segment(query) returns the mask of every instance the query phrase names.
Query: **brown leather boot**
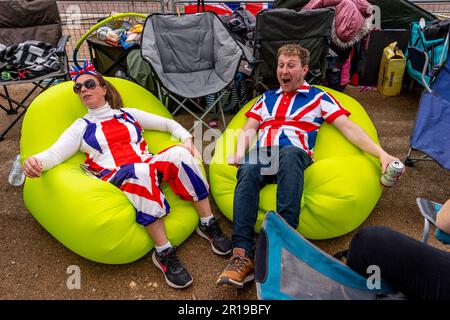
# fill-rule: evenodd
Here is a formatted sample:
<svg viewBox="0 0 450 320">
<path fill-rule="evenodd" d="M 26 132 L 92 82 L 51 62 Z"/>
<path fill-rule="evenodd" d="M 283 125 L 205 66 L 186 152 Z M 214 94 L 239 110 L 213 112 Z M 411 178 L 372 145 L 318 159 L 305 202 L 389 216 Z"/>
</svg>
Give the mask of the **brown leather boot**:
<svg viewBox="0 0 450 320">
<path fill-rule="evenodd" d="M 239 288 L 243 288 L 244 284 L 249 282 L 254 279 L 254 269 L 255 265 L 253 260 L 245 255 L 245 250 L 238 248 L 233 248 L 233 255 L 229 261 L 227 266 L 221 274 L 215 284 L 223 285 L 224 284 L 232 286 Z"/>
</svg>

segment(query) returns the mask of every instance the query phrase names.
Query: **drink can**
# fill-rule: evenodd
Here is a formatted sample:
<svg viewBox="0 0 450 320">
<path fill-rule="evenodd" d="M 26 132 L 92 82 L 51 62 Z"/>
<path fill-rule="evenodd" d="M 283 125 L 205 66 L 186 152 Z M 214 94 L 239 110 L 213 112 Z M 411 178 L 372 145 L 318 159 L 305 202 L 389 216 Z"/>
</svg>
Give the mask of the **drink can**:
<svg viewBox="0 0 450 320">
<path fill-rule="evenodd" d="M 399 178 L 403 173 L 405 169 L 404 164 L 400 161 L 397 160 L 395 161 L 390 162 L 385 172 L 381 177 L 381 182 L 384 186 L 388 187 L 392 187 Z"/>
</svg>

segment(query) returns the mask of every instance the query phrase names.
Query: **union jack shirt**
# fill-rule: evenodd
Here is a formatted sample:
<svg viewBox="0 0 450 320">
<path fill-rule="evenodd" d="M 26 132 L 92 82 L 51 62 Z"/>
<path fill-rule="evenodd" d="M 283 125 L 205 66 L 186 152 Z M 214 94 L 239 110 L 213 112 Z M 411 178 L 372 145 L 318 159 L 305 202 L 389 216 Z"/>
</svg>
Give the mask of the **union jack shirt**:
<svg viewBox="0 0 450 320">
<path fill-rule="evenodd" d="M 284 93 L 280 87 L 278 90 L 271 90 L 264 93 L 246 114 L 247 117 L 256 119 L 260 122 L 258 133 L 258 138 L 257 147 L 267 147 L 276 145 L 280 146 L 293 145 L 303 149 L 311 158 L 312 156 L 318 131 L 323 122 L 332 123 L 338 116 L 351 114 L 329 93 L 326 93 L 322 90 L 316 87 L 311 87 L 306 81 L 304 84 L 295 91 L 291 93 Z"/>
</svg>

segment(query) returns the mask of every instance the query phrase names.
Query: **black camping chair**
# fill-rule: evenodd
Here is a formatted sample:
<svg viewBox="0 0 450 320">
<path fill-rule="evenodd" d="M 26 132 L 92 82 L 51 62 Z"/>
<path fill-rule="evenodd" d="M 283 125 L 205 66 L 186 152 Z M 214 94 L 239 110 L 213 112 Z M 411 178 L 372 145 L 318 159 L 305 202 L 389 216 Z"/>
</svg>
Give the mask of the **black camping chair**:
<svg viewBox="0 0 450 320">
<path fill-rule="evenodd" d="M 37 89 L 44 91 L 59 79 L 69 80 L 67 55 L 65 47 L 68 37 L 62 35 L 61 22 L 56 1 L 52 0 L 12 0 L 10 1 L 0 1 L 0 58 L 0 70 L 2 74 L 0 85 L 3 89 L 0 96 L 7 101 L 7 106 L 0 104 L 0 108 L 10 115 L 17 115 L 10 125 L 0 134 L 0 142 L 4 137 L 24 115 L 29 104 L 28 100 Z M 24 97 L 12 97 L 7 87 L 29 83 L 34 85 Z M 41 62 L 46 56 L 41 59 L 40 54 L 45 55 L 47 53 L 52 54 L 53 61 L 50 69 L 48 62 Z M 11 63 L 17 60 L 17 66 Z M 37 48 L 33 50 L 31 46 Z"/>
<path fill-rule="evenodd" d="M 129 78 L 130 76 L 129 68 L 127 60 L 129 53 L 135 50 L 140 50 L 140 43 L 135 43 L 126 48 L 121 45 L 117 46 L 111 45 L 95 36 L 88 36 L 86 40 L 88 47 L 91 61 L 98 72 L 105 76 L 117 76 L 117 71 L 121 71 L 125 73 L 121 75 Z M 140 19 L 145 19 L 145 15 L 137 13 L 121 13 L 99 19 L 98 19 L 96 24 L 97 28 L 93 27 L 84 35 L 86 36 L 98 30 L 99 27 L 113 23 L 117 21 L 121 24 L 121 19 L 125 18 L 128 23 L 130 18 L 133 18 L 137 23 L 141 23 Z M 115 17 L 124 16 L 121 18 L 114 19 Z"/>
<path fill-rule="evenodd" d="M 324 80 L 326 73 L 326 60 L 329 49 L 332 26 L 334 19 L 335 12 L 334 8 L 329 8 L 313 10 L 307 10 L 298 12 L 293 10 L 281 8 L 277 9 L 264 10 L 258 13 L 256 21 L 255 41 L 254 46 L 253 53 L 255 60 L 253 69 L 255 96 L 262 86 L 263 90 L 273 89 L 279 86 L 276 75 L 277 63 L 277 49 L 287 43 L 297 43 L 309 50 L 310 54 L 310 58 L 309 71 L 306 77 L 306 81 L 310 83 L 317 83 Z"/>
<path fill-rule="evenodd" d="M 92 63 L 97 71 L 106 76 L 115 76 L 118 70 L 122 70 L 128 76 L 129 76 L 128 72 L 127 57 L 130 52 L 135 49 L 139 49 L 139 46 L 137 45 L 125 49 L 121 47 L 116 47 L 109 45 L 104 42 L 94 37 L 86 39 L 88 46 Z"/>
</svg>

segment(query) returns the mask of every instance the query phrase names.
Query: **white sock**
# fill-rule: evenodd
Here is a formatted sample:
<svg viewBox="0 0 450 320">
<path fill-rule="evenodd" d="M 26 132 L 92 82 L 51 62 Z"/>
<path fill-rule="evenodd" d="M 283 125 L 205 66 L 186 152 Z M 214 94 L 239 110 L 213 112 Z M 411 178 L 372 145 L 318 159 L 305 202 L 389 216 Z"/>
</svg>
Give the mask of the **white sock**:
<svg viewBox="0 0 450 320">
<path fill-rule="evenodd" d="M 161 246 L 157 246 L 155 245 L 156 252 L 158 253 L 158 254 L 167 249 L 173 246 L 171 244 L 169 240 L 167 243 Z"/>
<path fill-rule="evenodd" d="M 215 217 L 211 214 L 210 216 L 206 217 L 202 217 L 200 218 L 202 226 L 203 225 L 209 225 L 209 221 L 213 218 Z"/>
</svg>

